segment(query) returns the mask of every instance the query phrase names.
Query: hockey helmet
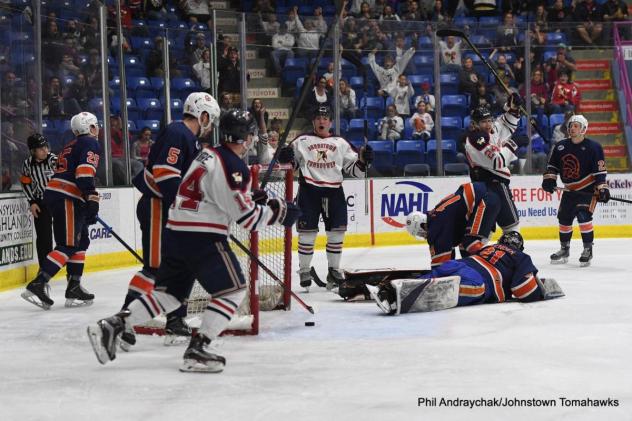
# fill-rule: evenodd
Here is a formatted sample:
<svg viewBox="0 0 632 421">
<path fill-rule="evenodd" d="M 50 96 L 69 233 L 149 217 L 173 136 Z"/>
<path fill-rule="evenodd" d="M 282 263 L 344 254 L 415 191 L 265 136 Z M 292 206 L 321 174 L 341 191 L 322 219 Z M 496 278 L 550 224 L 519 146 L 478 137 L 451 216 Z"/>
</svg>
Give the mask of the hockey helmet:
<svg viewBox="0 0 632 421">
<path fill-rule="evenodd" d="M 72 131 L 76 136 L 88 134 L 91 134 L 90 130 L 94 126 L 98 132 L 99 127 L 97 118 L 94 114 L 87 112 L 82 112 L 72 117 L 70 125 Z"/>
<path fill-rule="evenodd" d="M 572 116 L 568 119 L 567 126 L 567 130 L 570 129 L 571 123 L 579 123 L 581 127 L 580 134 L 584 135 L 586 132 L 588 128 L 588 122 L 586 118 L 582 115 L 578 114 Z"/>
<path fill-rule="evenodd" d="M 491 118 L 493 117 L 490 109 L 486 106 L 479 106 L 472 111 L 471 115 L 471 119 L 475 122 L 479 122 L 485 119 Z"/>
<path fill-rule="evenodd" d="M 320 116 L 328 118 L 331 120 L 332 111 L 330 106 L 328 105 L 320 105 L 314 109 L 312 113 L 312 120 Z"/>
<path fill-rule="evenodd" d="M 212 125 L 216 123 L 220 115 L 220 109 L 216 100 L 210 95 L 204 92 L 192 92 L 186 99 L 183 106 L 183 114 L 187 114 L 196 118 L 201 128 L 201 136 L 205 135 L 208 132 Z M 209 116 L 209 120 L 208 124 L 204 126 L 201 121 L 203 112 L 207 112 Z"/>
<path fill-rule="evenodd" d="M 32 133 L 27 139 L 27 145 L 30 150 L 33 150 L 41 147 L 45 147 L 49 146 L 48 142 L 42 134 L 38 133 Z"/>
<path fill-rule="evenodd" d="M 220 126 L 220 141 L 227 143 L 244 143 L 248 135 L 252 135 L 255 136 L 257 132 L 257 125 L 254 118 L 250 112 L 235 108 L 228 111 L 221 117 Z"/>
<path fill-rule="evenodd" d="M 517 231 L 509 231 L 502 234 L 497 243 L 522 251 L 524 250 L 524 241 L 522 235 Z"/>
<path fill-rule="evenodd" d="M 427 234 L 427 217 L 424 213 L 417 211 L 407 214 L 405 229 L 414 237 L 420 239 L 426 238 Z"/>
</svg>

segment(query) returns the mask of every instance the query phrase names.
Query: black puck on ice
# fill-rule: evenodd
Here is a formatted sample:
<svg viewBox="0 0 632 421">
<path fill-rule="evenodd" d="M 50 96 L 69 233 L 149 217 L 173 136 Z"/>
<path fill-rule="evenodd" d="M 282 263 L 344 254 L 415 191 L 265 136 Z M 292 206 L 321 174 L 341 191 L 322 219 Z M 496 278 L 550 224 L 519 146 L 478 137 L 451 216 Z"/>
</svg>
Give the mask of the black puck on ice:
<svg viewBox="0 0 632 421">
<path fill-rule="evenodd" d="M 315 322 L 311 321 L 307 321 L 306 323 L 305 321 L 305 326 L 315 326 Z"/>
</svg>

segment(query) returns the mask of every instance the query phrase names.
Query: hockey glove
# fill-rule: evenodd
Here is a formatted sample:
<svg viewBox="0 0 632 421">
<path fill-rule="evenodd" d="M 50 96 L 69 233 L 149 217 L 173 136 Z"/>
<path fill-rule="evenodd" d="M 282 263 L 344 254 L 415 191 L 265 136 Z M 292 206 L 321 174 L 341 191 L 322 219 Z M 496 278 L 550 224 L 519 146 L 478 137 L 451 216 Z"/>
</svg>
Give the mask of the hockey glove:
<svg viewBox="0 0 632 421">
<path fill-rule="evenodd" d="M 266 191 L 261 189 L 257 189 L 252 191 L 252 199 L 256 204 L 260 205 L 264 205 L 267 203 L 268 199 L 268 195 Z"/>
<path fill-rule="evenodd" d="M 287 146 L 282 148 L 279 152 L 278 157 L 278 162 L 282 164 L 286 164 L 293 163 L 295 158 L 294 150 L 291 146 Z"/>
<path fill-rule="evenodd" d="M 610 194 L 608 186 L 604 184 L 597 186 L 597 197 L 598 195 L 597 201 L 603 203 L 607 203 L 610 199 Z"/>
<path fill-rule="evenodd" d="M 518 145 L 516 143 L 513 139 L 509 138 L 503 142 L 503 146 L 508 148 L 509 149 L 515 154 L 518 149 Z"/>
<path fill-rule="evenodd" d="M 97 219 L 99 208 L 99 194 L 95 191 L 90 193 L 85 197 L 86 201 L 85 216 L 85 221 L 87 225 L 92 225 L 97 223 Z"/>
<path fill-rule="evenodd" d="M 296 221 L 300 217 L 301 213 L 300 208 L 292 202 L 287 202 L 280 199 L 276 198 L 268 201 L 268 206 L 273 210 L 273 215 L 269 224 L 270 225 L 277 223 L 287 227 L 291 227 Z"/>
<path fill-rule="evenodd" d="M 523 104 L 523 101 L 519 94 L 515 93 L 512 93 L 509 98 L 507 103 L 509 110 L 510 113 L 516 117 L 520 117 L 520 108 Z"/>
<path fill-rule="evenodd" d="M 366 144 L 361 147 L 358 155 L 360 163 L 361 161 L 366 167 L 370 166 L 374 159 L 374 153 L 373 149 L 370 145 Z"/>
<path fill-rule="evenodd" d="M 556 184 L 556 180 L 552 178 L 544 178 L 542 184 L 542 188 L 545 192 L 549 193 L 553 193 L 555 190 L 557 186 Z"/>
</svg>

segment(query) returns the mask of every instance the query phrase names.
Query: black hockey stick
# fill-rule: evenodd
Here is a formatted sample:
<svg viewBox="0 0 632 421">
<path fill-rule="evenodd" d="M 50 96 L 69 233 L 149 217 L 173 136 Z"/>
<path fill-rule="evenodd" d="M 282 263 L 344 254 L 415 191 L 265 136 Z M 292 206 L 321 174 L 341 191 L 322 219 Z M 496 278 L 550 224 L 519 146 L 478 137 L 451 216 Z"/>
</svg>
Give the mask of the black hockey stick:
<svg viewBox="0 0 632 421">
<path fill-rule="evenodd" d="M 234 235 L 230 234 L 230 239 L 245 253 L 253 260 L 275 281 L 285 290 L 287 290 L 287 287 L 284 282 L 279 279 L 269 268 L 242 243 L 237 239 Z M 312 314 L 314 314 L 313 307 L 307 304 L 297 295 L 290 289 L 289 293 L 302 307 Z"/>
<path fill-rule="evenodd" d="M 110 226 L 98 216 L 96 218 L 99 223 L 121 243 L 142 265 L 144 263 L 142 257 L 130 246 L 113 230 L 111 226 Z"/>
<path fill-rule="evenodd" d="M 346 7 L 346 0 L 345 0 L 337 11 L 335 18 L 327 32 L 318 51 L 318 53 L 309 70 L 308 77 L 304 79 L 299 98 L 292 111 L 284 131 L 279 140 L 278 145 L 265 173 L 260 186 L 260 190 L 265 190 L 265 187 L 269 181 L 275 164 L 278 160 L 278 156 L 281 150 L 286 144 L 289 131 L 293 124 L 300 110 L 309 90 L 315 79 L 315 72 L 325 51 L 325 46 L 328 40 L 331 36 L 333 32 L 333 28 L 338 24 L 342 10 Z"/>
<path fill-rule="evenodd" d="M 511 96 L 511 92 L 505 83 L 499 76 L 497 72 L 482 54 L 476 46 L 472 43 L 464 32 L 454 29 L 441 29 L 436 31 L 436 36 L 440 37 L 453 36 L 463 39 L 474 52 L 479 57 L 483 63 L 491 72 L 494 76 L 496 80 L 500 85 L 508 96 Z M 542 139 L 547 143 L 549 143 L 548 139 L 544 135 L 539 128 L 537 122 L 533 116 L 529 116 L 525 108 L 521 105 L 519 108 L 520 112 L 528 118 L 531 125 Z"/>
<path fill-rule="evenodd" d="M 565 192 L 577 193 L 586 196 L 595 196 L 593 193 L 581 191 L 576 191 L 561 187 L 556 187 L 556 190 L 560 191 Z M 611 196 L 609 200 L 621 202 L 626 203 L 631 203 L 632 205 L 632 200 L 625 199 Z"/>
</svg>

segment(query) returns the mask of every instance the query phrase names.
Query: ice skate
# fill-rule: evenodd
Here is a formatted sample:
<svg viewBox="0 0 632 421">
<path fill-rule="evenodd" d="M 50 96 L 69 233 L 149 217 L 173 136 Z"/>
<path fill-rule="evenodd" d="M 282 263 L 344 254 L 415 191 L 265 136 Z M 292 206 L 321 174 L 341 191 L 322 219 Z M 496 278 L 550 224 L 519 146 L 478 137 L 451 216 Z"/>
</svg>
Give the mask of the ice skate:
<svg viewBox="0 0 632 421">
<path fill-rule="evenodd" d="M 125 331 L 125 323 L 124 318 L 129 315 L 129 310 L 124 310 L 108 318 L 99 320 L 96 324 L 87 328 L 87 333 L 93 349 L 98 360 L 101 364 L 105 364 L 109 361 L 116 359 L 116 349 L 119 343 L 121 334 Z"/>
<path fill-rule="evenodd" d="M 340 270 L 329 267 L 328 270 L 326 289 L 330 291 L 335 288 L 339 287 L 339 286 L 344 280 L 344 276 Z"/>
<path fill-rule="evenodd" d="M 119 346 L 123 351 L 128 352 L 130 351 L 132 347 L 136 344 L 136 337 L 132 326 L 128 327 L 126 325 L 126 330 L 121 334 Z"/>
<path fill-rule="evenodd" d="M 182 317 L 176 316 L 167 315 L 167 320 L 165 330 L 165 334 L 164 345 L 166 346 L 177 345 L 185 343 L 191 336 L 191 330 Z"/>
<path fill-rule="evenodd" d="M 79 280 L 69 280 L 65 295 L 66 301 L 64 306 L 68 308 L 75 307 L 88 306 L 93 304 L 94 294 L 90 293 L 81 286 Z"/>
<path fill-rule="evenodd" d="M 380 288 L 376 286 L 366 284 L 366 287 L 371 297 L 376 303 L 379 308 L 386 314 L 394 314 L 397 309 L 395 296 L 392 288 L 389 289 L 384 287 Z"/>
<path fill-rule="evenodd" d="M 205 348 L 211 343 L 210 339 L 199 333 L 192 336 L 190 343 L 183 356 L 183 363 L 179 370 L 183 372 L 198 372 L 217 373 L 223 371 L 226 361 L 224 357 L 214 353 L 208 352 Z"/>
<path fill-rule="evenodd" d="M 561 249 L 554 253 L 550 256 L 551 262 L 551 264 L 564 264 L 568 262 L 569 254 L 570 256 L 569 250 L 569 246 L 566 242 L 561 245 Z"/>
<path fill-rule="evenodd" d="M 580 265 L 580 267 L 585 267 L 590 266 L 591 261 L 593 256 L 592 253 L 592 246 L 585 246 L 581 254 L 579 259 Z"/>
<path fill-rule="evenodd" d="M 300 286 L 304 288 L 306 292 L 309 292 L 309 289 L 311 286 L 313 278 L 312 274 L 310 270 L 306 270 L 302 269 L 299 272 L 300 282 Z"/>
<path fill-rule="evenodd" d="M 45 310 L 49 310 L 54 303 L 54 301 L 49 297 L 50 287 L 44 278 L 42 274 L 38 274 L 38 276 L 26 286 L 26 290 L 20 296 L 25 300 Z"/>
</svg>

